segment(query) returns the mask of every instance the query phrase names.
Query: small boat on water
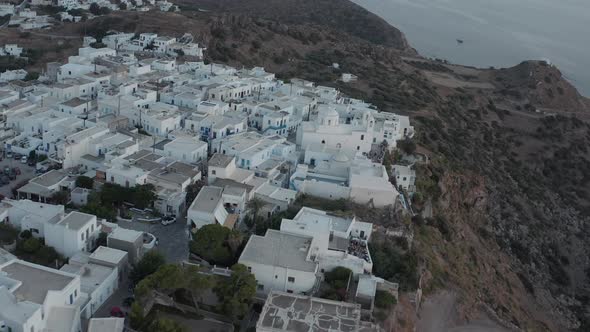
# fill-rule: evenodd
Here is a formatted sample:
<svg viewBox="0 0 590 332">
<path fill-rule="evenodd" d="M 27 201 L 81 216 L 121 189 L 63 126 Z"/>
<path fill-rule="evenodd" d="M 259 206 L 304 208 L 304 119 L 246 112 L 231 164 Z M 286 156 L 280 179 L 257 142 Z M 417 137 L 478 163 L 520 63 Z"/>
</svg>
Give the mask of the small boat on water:
<svg viewBox="0 0 590 332">
<path fill-rule="evenodd" d="M 461 39 L 456 39 L 456 40 L 458 44 L 462 44 L 465 42 Z"/>
</svg>

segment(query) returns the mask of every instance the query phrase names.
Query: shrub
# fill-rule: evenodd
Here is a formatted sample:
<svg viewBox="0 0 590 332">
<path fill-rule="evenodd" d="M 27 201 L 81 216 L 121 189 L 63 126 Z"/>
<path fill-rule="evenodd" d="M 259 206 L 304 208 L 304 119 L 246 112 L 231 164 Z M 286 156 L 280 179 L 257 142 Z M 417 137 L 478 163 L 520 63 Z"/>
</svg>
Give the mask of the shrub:
<svg viewBox="0 0 590 332">
<path fill-rule="evenodd" d="M 94 180 L 92 178 L 85 176 L 79 176 L 76 180 L 76 186 L 81 188 L 92 189 L 93 189 Z"/>
<path fill-rule="evenodd" d="M 27 239 L 23 244 L 23 251 L 27 252 L 28 253 L 34 253 L 38 251 L 41 247 L 41 243 L 39 239 L 31 237 L 32 238 Z"/>
<path fill-rule="evenodd" d="M 32 236 L 32 232 L 29 230 L 25 230 L 21 232 L 20 235 L 21 238 L 27 240 L 25 239 L 30 239 Z"/>
<path fill-rule="evenodd" d="M 396 298 L 390 293 L 386 291 L 381 290 L 377 290 L 375 296 L 375 306 L 379 308 L 385 309 L 389 309 L 394 306 L 397 302 Z"/>
</svg>

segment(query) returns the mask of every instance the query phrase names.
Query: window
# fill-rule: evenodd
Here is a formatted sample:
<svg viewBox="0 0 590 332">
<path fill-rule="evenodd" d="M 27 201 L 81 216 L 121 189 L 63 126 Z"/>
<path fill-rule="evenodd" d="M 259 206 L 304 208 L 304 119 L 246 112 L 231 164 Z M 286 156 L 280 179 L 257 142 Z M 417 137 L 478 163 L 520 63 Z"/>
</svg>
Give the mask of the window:
<svg viewBox="0 0 590 332">
<path fill-rule="evenodd" d="M 264 285 L 260 284 L 258 284 L 257 287 L 258 290 L 260 291 L 264 290 Z"/>
<path fill-rule="evenodd" d="M 360 138 L 362 140 L 364 140 L 364 135 L 361 135 Z"/>
<path fill-rule="evenodd" d="M 77 297 L 77 290 L 75 290 L 74 293 L 74 297 Z"/>
<path fill-rule="evenodd" d="M 293 291 L 291 290 L 287 290 L 287 293 L 293 293 Z"/>
<path fill-rule="evenodd" d="M 212 170 L 211 173 L 212 175 L 216 175 L 216 170 Z"/>
<path fill-rule="evenodd" d="M 81 239 L 83 242 L 84 239 L 84 235 L 86 234 L 82 233 L 81 235 Z"/>
<path fill-rule="evenodd" d="M 360 146 L 357 146 L 357 150 L 360 150 Z"/>
<path fill-rule="evenodd" d="M 293 277 L 288 277 L 288 282 L 293 283 L 295 282 L 295 278 Z"/>
<path fill-rule="evenodd" d="M 249 273 L 250 271 L 251 273 L 251 269 L 252 270 L 250 266 L 247 267 Z"/>
</svg>

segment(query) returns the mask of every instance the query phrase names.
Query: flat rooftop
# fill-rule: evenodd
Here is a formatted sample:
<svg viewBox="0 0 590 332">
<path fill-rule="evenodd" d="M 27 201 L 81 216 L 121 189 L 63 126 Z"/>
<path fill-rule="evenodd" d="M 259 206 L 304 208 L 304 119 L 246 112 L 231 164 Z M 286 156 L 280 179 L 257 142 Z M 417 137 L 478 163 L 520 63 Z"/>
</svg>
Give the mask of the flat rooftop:
<svg viewBox="0 0 590 332">
<path fill-rule="evenodd" d="M 57 224 L 65 227 L 69 229 L 79 230 L 89 223 L 93 221 L 96 217 L 93 215 L 88 214 L 75 211 L 73 211 L 66 216 L 60 221 Z"/>
<path fill-rule="evenodd" d="M 23 282 L 14 293 L 17 299 L 21 301 L 28 301 L 39 304 L 43 304 L 48 291 L 61 291 L 73 281 L 75 277 L 45 267 L 37 266 L 20 261 L 13 261 L 0 270 L 5 273 L 7 277 Z"/>
<path fill-rule="evenodd" d="M 135 242 L 139 237 L 143 237 L 143 233 L 138 231 L 117 227 L 109 234 L 109 238 L 111 238 L 127 242 Z"/>
<path fill-rule="evenodd" d="M 360 330 L 360 325 L 361 309 L 360 305 L 305 296 L 272 291 L 268 296 L 259 318 L 257 325 L 257 329 L 262 329 L 275 331 L 304 332 L 312 331 L 317 332 L 356 332 Z"/>
<path fill-rule="evenodd" d="M 103 246 L 99 246 L 89 257 L 89 258 L 97 261 L 108 262 L 108 263 L 117 264 L 128 255 L 127 252 L 120 250 Z"/>
<path fill-rule="evenodd" d="M 57 184 L 66 178 L 67 178 L 67 175 L 62 172 L 58 170 L 52 170 L 50 171 L 30 180 L 31 183 L 34 183 L 45 187 L 49 187 L 53 186 Z"/>
<path fill-rule="evenodd" d="M 124 329 L 124 324 L 125 318 L 109 317 L 111 318 L 94 318 L 90 319 L 88 328 L 87 332 L 122 332 Z"/>
<path fill-rule="evenodd" d="M 218 203 L 222 196 L 223 188 L 219 187 L 211 186 L 204 186 L 198 194 L 193 203 L 191 204 L 190 209 L 194 211 L 213 213 L 218 204 Z"/>
<path fill-rule="evenodd" d="M 301 271 L 314 272 L 317 266 L 315 262 L 307 260 L 307 256 L 312 242 L 312 237 L 292 234 L 269 229 L 264 236 L 259 236 L 255 235 L 250 238 L 243 251 L 240 257 L 239 261 L 252 262 L 262 264 L 287 268 Z"/>
<path fill-rule="evenodd" d="M 227 167 L 235 157 L 217 153 L 212 156 L 208 162 L 209 167 Z"/>
</svg>

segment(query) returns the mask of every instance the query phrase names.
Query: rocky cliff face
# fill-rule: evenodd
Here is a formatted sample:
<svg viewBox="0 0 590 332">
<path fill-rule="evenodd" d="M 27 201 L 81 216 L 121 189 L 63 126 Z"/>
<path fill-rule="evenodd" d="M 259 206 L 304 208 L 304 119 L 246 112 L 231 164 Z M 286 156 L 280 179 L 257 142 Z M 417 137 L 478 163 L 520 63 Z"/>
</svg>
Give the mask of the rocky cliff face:
<svg viewBox="0 0 590 332">
<path fill-rule="evenodd" d="M 482 70 L 450 65 L 421 58 L 410 48 L 401 33 L 373 15 L 346 1 L 328 0 L 206 0 L 182 3 L 185 9 L 182 14 L 161 13 L 119 14 L 89 22 L 88 30 L 108 25 L 110 29 L 175 33 L 190 32 L 207 42 L 210 60 L 245 66 L 262 65 L 284 78 L 299 77 L 336 87 L 347 94 L 371 101 L 383 110 L 409 114 L 417 128 L 419 145 L 431 158 L 431 163 L 420 170 L 419 190 L 424 201 L 432 202 L 432 216 L 413 219 L 412 224 L 416 234 L 414 243 L 423 271 L 424 288 L 427 299 L 441 289 L 451 290 L 458 297 L 455 315 L 458 321 L 469 321 L 482 312 L 489 312 L 506 326 L 533 331 L 587 331 L 590 303 L 590 265 L 587 254 L 590 250 L 590 141 L 587 99 L 580 96 L 555 68 L 539 62 L 525 62 L 513 68 L 497 70 Z M 337 80 L 343 71 L 359 76 L 358 82 L 346 85 Z M 411 330 L 413 320 L 394 319 L 392 325 Z M 171 20 L 182 22 L 177 25 L 166 25 Z M 339 63 L 341 70 L 334 69 L 331 63 Z"/>
</svg>

